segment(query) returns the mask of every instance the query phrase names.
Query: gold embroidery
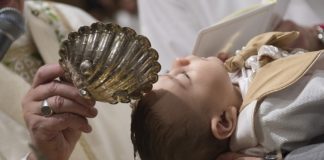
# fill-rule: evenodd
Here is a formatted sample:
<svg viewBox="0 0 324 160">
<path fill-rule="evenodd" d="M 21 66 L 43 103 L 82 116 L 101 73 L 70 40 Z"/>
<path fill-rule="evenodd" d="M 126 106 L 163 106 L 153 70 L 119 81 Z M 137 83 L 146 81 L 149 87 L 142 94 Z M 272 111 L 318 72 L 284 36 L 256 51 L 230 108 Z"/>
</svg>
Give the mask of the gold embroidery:
<svg viewBox="0 0 324 160">
<path fill-rule="evenodd" d="M 39 19 L 50 26 L 55 34 L 58 41 L 58 42 L 62 42 L 65 38 L 68 32 L 69 28 L 70 27 L 63 24 L 61 19 L 63 16 L 59 14 L 58 13 L 58 12 L 52 4 L 48 2 L 38 1 L 33 1 L 33 5 L 30 5 L 28 6 L 32 14 Z"/>
<path fill-rule="evenodd" d="M 23 79 L 29 83 L 32 83 L 33 78 L 37 70 L 44 64 L 40 54 L 39 54 L 35 45 L 31 39 L 30 35 L 26 34 L 25 34 L 13 44 L 4 58 L 2 62 L 5 66 L 6 66 L 11 70 L 22 77 Z"/>
</svg>

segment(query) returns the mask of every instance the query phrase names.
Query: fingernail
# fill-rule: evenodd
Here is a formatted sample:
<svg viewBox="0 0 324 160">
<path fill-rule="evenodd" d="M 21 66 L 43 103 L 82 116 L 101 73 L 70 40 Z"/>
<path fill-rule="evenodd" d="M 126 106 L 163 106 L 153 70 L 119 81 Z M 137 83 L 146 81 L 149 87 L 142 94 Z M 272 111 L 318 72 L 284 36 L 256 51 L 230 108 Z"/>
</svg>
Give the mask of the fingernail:
<svg viewBox="0 0 324 160">
<path fill-rule="evenodd" d="M 91 132 L 92 130 L 91 126 L 89 125 L 87 125 L 83 127 L 83 131 L 87 133 Z"/>
</svg>

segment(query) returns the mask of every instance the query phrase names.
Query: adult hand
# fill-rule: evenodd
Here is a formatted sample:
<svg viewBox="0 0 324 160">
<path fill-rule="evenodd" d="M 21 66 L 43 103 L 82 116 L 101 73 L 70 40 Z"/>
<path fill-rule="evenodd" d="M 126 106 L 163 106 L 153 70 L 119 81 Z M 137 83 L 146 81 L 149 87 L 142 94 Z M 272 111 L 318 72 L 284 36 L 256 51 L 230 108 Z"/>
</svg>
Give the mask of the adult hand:
<svg viewBox="0 0 324 160">
<path fill-rule="evenodd" d="M 300 33 L 300 34 L 296 42 L 290 46 L 288 47 L 295 48 L 302 48 L 310 51 L 319 50 L 323 48 L 322 44 L 320 42 L 317 37 L 317 31 L 315 27 L 304 27 L 297 24 L 289 20 L 285 20 L 287 21 L 282 21 L 275 30 L 280 31 L 299 31 Z"/>
<path fill-rule="evenodd" d="M 64 72 L 58 64 L 53 65 L 46 65 L 40 68 L 36 74 L 31 88 L 23 99 L 22 104 L 24 118 L 32 140 L 32 144 L 41 155 L 48 160 L 67 160 L 71 154 L 77 142 L 81 135 L 81 131 L 87 133 L 91 131 L 91 127 L 88 123 L 86 118 L 91 118 L 97 116 L 97 111 L 94 107 L 95 101 L 87 100 L 80 96 L 77 89 L 70 84 L 54 80 L 58 77 L 63 76 Z M 52 115 L 47 117 L 41 114 L 41 105 L 44 100 L 47 100 L 48 104 L 55 113 Z M 37 159 L 34 152 L 29 155 L 28 159 Z"/>
</svg>

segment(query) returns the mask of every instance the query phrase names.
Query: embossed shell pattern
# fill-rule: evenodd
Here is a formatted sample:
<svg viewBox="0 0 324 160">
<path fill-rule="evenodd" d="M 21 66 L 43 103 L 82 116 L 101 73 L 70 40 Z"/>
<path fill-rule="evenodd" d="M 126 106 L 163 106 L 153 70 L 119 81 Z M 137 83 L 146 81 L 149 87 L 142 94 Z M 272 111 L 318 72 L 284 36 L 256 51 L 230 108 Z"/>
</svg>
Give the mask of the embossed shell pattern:
<svg viewBox="0 0 324 160">
<path fill-rule="evenodd" d="M 133 30 L 127 27 L 121 27 L 116 24 L 105 24 L 98 22 L 88 26 L 84 26 L 79 28 L 78 32 L 72 32 L 68 35 L 68 39 L 63 42 L 59 51 L 60 58 L 59 63 L 65 71 L 65 79 L 72 81 L 75 86 L 79 89 L 82 96 L 96 100 L 115 104 L 119 102 L 128 103 L 133 99 L 135 100 L 141 98 L 143 94 L 152 90 L 152 86 L 158 79 L 157 73 L 162 69 L 158 61 L 158 53 L 151 46 L 149 41 L 146 37 L 139 35 Z"/>
</svg>

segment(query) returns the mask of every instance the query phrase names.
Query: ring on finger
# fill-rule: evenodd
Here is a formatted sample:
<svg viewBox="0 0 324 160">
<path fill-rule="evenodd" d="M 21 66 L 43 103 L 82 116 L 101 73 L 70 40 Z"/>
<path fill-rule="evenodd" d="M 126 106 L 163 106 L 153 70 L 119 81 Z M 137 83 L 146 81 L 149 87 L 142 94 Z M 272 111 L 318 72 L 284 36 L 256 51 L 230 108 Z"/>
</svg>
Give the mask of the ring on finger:
<svg viewBox="0 0 324 160">
<path fill-rule="evenodd" d="M 44 117 L 49 117 L 54 114 L 54 112 L 50 106 L 49 105 L 47 99 L 43 100 L 43 101 L 41 105 L 41 112 Z"/>
</svg>

